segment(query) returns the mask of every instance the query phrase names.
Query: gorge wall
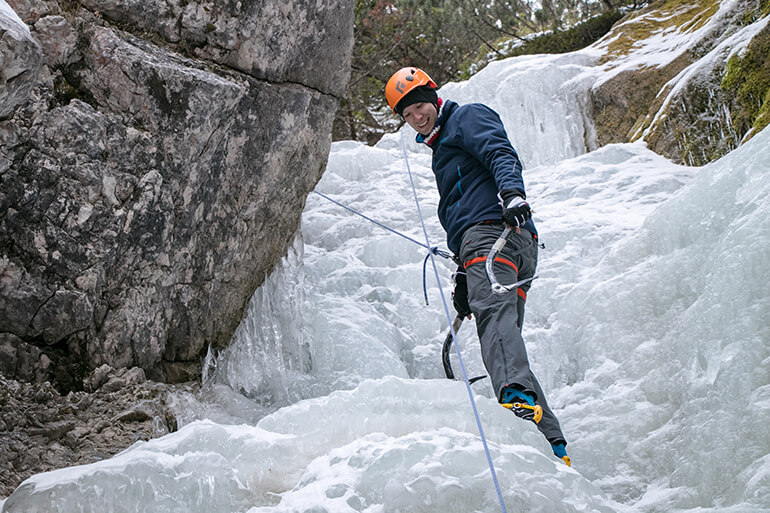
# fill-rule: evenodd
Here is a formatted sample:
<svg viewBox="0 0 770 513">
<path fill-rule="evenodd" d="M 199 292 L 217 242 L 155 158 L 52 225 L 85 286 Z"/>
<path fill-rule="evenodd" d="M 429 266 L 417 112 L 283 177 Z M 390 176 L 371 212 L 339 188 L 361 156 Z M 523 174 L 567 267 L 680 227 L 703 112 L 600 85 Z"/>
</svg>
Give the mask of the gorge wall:
<svg viewBox="0 0 770 513">
<path fill-rule="evenodd" d="M 205 348 L 225 345 L 238 324 L 249 298 L 284 252 L 297 227 L 305 199 L 326 167 L 333 116 L 347 83 L 353 39 L 353 4 L 342 0 L 235 1 L 135 0 L 9 0 L 0 0 L 0 291 L 0 371 L 8 378 L 24 381 L 52 381 L 60 391 L 77 390 L 91 370 L 105 364 L 115 368 L 139 367 L 154 381 L 179 382 L 197 378 Z"/>
<path fill-rule="evenodd" d="M 198 384 L 166 385 L 198 378 L 202 354 L 210 344 L 218 348 L 228 342 L 252 293 L 284 253 L 298 225 L 304 202 L 325 168 L 334 113 L 347 82 L 353 35 L 353 2 L 156 0 L 0 0 L 0 455 L 0 498 L 30 474 L 107 457 L 136 441 L 175 431 L 180 395 L 198 393 Z M 770 0 L 731 0 L 699 2 L 659 0 L 619 21 L 608 37 L 607 67 L 618 66 L 636 45 L 658 31 L 681 31 L 683 42 L 661 66 L 628 66 L 590 91 L 598 144 L 644 139 L 653 150 L 681 163 L 700 164 L 720 157 L 767 124 L 770 106 L 767 25 L 738 53 L 729 38 L 770 11 Z"/>
</svg>

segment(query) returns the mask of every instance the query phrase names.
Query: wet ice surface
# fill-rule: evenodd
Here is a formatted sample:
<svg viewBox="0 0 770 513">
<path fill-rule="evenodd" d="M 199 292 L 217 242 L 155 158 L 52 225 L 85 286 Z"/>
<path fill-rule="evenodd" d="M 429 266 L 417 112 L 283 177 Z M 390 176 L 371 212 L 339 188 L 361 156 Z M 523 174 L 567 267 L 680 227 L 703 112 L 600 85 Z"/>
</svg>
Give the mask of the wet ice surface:
<svg viewBox="0 0 770 513">
<path fill-rule="evenodd" d="M 560 464 L 535 428 L 496 405 L 486 380 L 472 385 L 508 511 L 770 512 L 770 300 L 767 265 L 770 255 L 770 129 L 721 160 L 699 169 L 678 166 L 647 150 L 643 143 L 592 147 L 590 122 L 581 114 L 595 59 L 594 50 L 565 56 L 527 57 L 493 64 L 466 83 L 446 85 L 440 95 L 460 102 L 485 101 L 498 110 L 525 165 L 525 182 L 543 243 L 538 278 L 529 294 L 524 333 L 531 361 L 567 436 L 575 469 Z M 425 250 L 350 213 L 316 195 L 310 195 L 293 252 L 256 293 L 230 348 L 210 360 L 205 398 L 179 397 L 179 410 L 187 424 L 177 433 L 132 447 L 108 461 L 33 476 L 6 501 L 3 511 L 411 512 L 500 511 L 464 385 L 443 379 L 439 348 L 447 330 L 438 284 L 428 275 L 429 307 L 423 304 L 421 268 Z M 398 136 L 388 136 L 374 149 L 354 142 L 334 143 L 326 172 L 317 189 L 415 239 L 423 240 Z M 415 145 L 406 129 L 408 155 L 432 244 L 444 246 L 444 234 L 435 217 L 437 198 L 428 151 Z M 470 375 L 483 374 L 475 331 L 467 322 L 458 334 Z M 453 264 L 439 260 L 443 292 L 448 295 Z"/>
</svg>

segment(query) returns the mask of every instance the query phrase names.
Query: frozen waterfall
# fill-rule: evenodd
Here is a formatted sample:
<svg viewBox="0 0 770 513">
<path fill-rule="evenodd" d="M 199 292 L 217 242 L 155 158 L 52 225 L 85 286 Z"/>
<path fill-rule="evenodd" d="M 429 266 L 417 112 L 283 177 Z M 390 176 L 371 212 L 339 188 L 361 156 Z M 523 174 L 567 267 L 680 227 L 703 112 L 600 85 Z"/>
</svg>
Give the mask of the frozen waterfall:
<svg viewBox="0 0 770 513">
<path fill-rule="evenodd" d="M 526 57 L 494 63 L 465 83 L 446 85 L 439 94 L 459 102 L 483 101 L 499 111 L 525 166 L 525 180 L 545 250 L 540 253 L 539 277 L 530 292 L 524 331 L 530 358 L 568 437 L 573 469 L 557 461 L 537 429 L 496 405 L 486 380 L 473 385 L 508 511 L 577 512 L 770 512 L 770 302 L 770 128 L 719 161 L 698 169 L 678 166 L 647 150 L 643 143 L 596 147 L 592 126 L 584 111 L 588 89 L 599 74 L 591 50 L 567 55 Z M 499 508 L 463 384 L 443 379 L 439 348 L 447 329 L 437 284 L 428 276 L 429 306 L 424 306 L 421 277 L 423 249 L 311 194 L 292 253 L 257 292 L 231 346 L 209 362 L 207 401 L 183 397 L 188 424 L 163 438 L 138 443 L 109 460 L 31 477 L 4 504 L 2 512 L 327 512 L 496 512 Z M 389 136 L 373 148 L 354 142 L 335 143 L 318 190 L 416 239 L 422 238 L 397 136 Z M 434 214 L 437 200 L 428 151 L 410 143 L 410 161 L 433 243 L 443 246 L 443 233 Z M 470 374 L 484 373 L 473 328 L 467 323 L 458 333 Z M 441 261 L 444 292 L 450 290 L 451 263 Z"/>
</svg>

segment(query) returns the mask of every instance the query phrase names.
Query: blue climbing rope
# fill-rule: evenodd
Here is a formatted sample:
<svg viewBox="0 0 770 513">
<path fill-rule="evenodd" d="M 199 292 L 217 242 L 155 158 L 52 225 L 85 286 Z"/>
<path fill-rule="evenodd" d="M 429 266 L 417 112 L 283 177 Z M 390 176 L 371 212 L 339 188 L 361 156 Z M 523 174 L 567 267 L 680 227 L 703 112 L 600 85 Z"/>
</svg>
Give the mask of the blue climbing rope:
<svg viewBox="0 0 770 513">
<path fill-rule="evenodd" d="M 471 389 L 471 385 L 465 368 L 455 330 L 443 290 L 435 260 L 431 252 L 426 259 L 430 256 L 443 305 L 445 315 L 449 323 L 451 335 L 454 341 L 455 350 L 466 386 L 467 391 L 472 407 L 479 432 L 502 512 L 507 513 L 499 483 L 489 449 L 473 394 Z M 402 130 L 401 135 L 401 142 L 404 158 L 419 216 L 426 242 L 425 247 L 430 247 L 430 242 L 423 216 L 421 210 L 413 177 L 410 167 L 404 138 Z"/>
<path fill-rule="evenodd" d="M 423 262 L 423 287 L 425 304 L 428 305 L 428 299 L 426 275 L 427 261 L 433 255 L 437 255 L 451 260 L 452 256 L 449 252 L 441 250 L 436 246 L 430 246 L 425 244 L 398 231 L 341 203 L 324 194 L 317 191 L 313 191 L 314 193 L 354 214 L 359 216 L 371 222 L 376 225 L 404 238 L 428 250 L 428 253 Z"/>
</svg>

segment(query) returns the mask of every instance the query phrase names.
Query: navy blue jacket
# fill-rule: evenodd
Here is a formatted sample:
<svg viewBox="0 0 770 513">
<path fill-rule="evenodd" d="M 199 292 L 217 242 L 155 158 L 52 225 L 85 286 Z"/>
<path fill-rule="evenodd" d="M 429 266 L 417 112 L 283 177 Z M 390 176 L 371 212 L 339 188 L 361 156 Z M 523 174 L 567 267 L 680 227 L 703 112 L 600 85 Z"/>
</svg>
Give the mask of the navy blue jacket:
<svg viewBox="0 0 770 513">
<path fill-rule="evenodd" d="M 440 197 L 438 208 L 439 219 L 447 234 L 447 246 L 454 254 L 458 255 L 463 234 L 468 228 L 483 221 L 500 221 L 502 212 L 497 195 L 499 191 L 515 189 L 525 195 L 521 163 L 515 150 L 511 144 L 499 115 L 487 106 L 475 103 L 461 106 L 451 101 L 445 101 L 440 115 L 437 120 L 440 130 L 430 146 L 433 151 L 432 165 Z M 530 220 L 522 227 L 536 235 L 534 223 Z M 417 142 L 425 142 L 424 137 L 418 133 Z"/>
</svg>

